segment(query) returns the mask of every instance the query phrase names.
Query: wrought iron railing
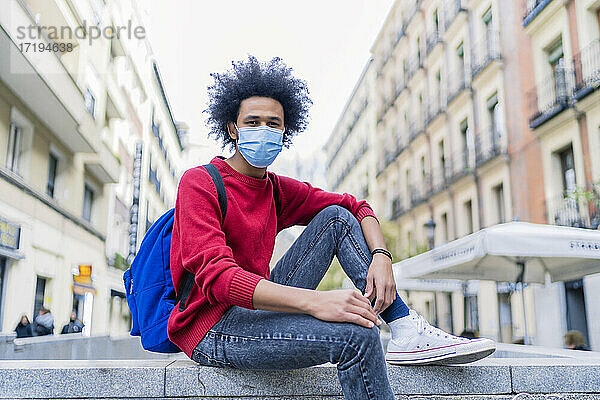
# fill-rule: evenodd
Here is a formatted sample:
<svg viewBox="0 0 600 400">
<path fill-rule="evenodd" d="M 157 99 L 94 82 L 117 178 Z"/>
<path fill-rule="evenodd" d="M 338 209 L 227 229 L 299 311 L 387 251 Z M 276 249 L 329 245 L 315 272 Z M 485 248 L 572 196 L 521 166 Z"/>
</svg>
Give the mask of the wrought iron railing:
<svg viewBox="0 0 600 400">
<path fill-rule="evenodd" d="M 597 229 L 600 225 L 600 194 L 597 187 L 589 192 L 577 191 L 566 192 L 555 196 L 547 201 L 548 223 L 558 225 L 593 229 Z"/>
<path fill-rule="evenodd" d="M 428 55 L 435 47 L 438 43 L 442 42 L 442 37 L 441 33 L 438 28 L 438 30 L 434 30 L 428 33 L 427 38 L 426 54 Z"/>
<path fill-rule="evenodd" d="M 445 29 L 447 30 L 452 23 L 461 11 L 466 11 L 462 4 L 462 0 L 446 0 L 445 5 L 446 5 L 445 10 Z"/>
<path fill-rule="evenodd" d="M 596 39 L 580 50 L 580 51 L 574 58 L 575 88 L 577 98 L 579 98 L 593 90 L 600 88 L 600 39 Z"/>
<path fill-rule="evenodd" d="M 530 126 L 534 128 L 566 108 L 572 105 L 572 98 L 575 86 L 575 76 L 572 68 L 568 68 L 562 65 L 557 65 L 555 70 L 538 83 L 535 88 L 529 91 L 528 96 L 529 107 L 531 111 L 530 120 Z"/>
<path fill-rule="evenodd" d="M 446 108 L 446 98 L 445 91 L 442 87 L 442 89 L 435 93 L 430 96 L 430 100 L 427 105 L 427 115 L 425 125 L 427 125 L 441 113 L 445 112 Z"/>
<path fill-rule="evenodd" d="M 523 25 L 529 24 L 541 10 L 553 0 L 524 0 L 523 5 Z"/>
<path fill-rule="evenodd" d="M 448 103 L 449 103 L 464 90 L 470 86 L 470 81 L 467 77 L 467 66 L 463 64 L 458 66 L 459 67 L 452 71 L 448 75 Z"/>
<path fill-rule="evenodd" d="M 492 61 L 501 59 L 500 44 L 500 38 L 498 32 L 494 32 L 483 38 L 478 42 L 474 44 L 472 54 L 472 69 L 471 73 L 473 78 L 487 67 Z"/>
<path fill-rule="evenodd" d="M 462 150 L 455 153 L 452 157 L 450 165 L 451 169 L 450 178 L 453 182 L 468 174 L 473 170 L 472 158 L 471 153 L 471 149 L 466 148 Z"/>
<path fill-rule="evenodd" d="M 475 140 L 476 160 L 476 165 L 479 166 L 489 161 L 499 155 L 506 154 L 507 150 L 503 132 L 497 126 L 490 126 L 482 132 L 483 136 L 477 136 Z"/>
</svg>

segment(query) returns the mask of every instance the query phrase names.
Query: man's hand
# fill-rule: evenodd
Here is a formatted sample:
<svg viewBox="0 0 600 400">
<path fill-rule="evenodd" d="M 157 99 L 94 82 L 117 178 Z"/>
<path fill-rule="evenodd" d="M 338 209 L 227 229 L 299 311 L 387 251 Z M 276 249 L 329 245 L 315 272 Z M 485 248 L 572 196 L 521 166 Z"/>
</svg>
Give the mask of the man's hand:
<svg viewBox="0 0 600 400">
<path fill-rule="evenodd" d="M 371 329 L 375 323 L 379 326 L 381 322 L 371 307 L 369 300 L 356 290 L 350 289 L 337 289 L 339 290 L 319 291 L 312 291 L 312 298 L 309 303 L 308 313 L 313 316 L 324 321 L 339 322 L 351 322 Z"/>
<path fill-rule="evenodd" d="M 373 255 L 372 262 L 368 269 L 366 290 L 364 296 L 367 298 L 371 298 L 372 294 L 376 293 L 376 301 L 373 310 L 376 315 L 388 308 L 394 300 L 396 295 L 396 286 L 393 274 L 392 263 L 390 259 L 385 254 L 377 253 Z"/>
</svg>

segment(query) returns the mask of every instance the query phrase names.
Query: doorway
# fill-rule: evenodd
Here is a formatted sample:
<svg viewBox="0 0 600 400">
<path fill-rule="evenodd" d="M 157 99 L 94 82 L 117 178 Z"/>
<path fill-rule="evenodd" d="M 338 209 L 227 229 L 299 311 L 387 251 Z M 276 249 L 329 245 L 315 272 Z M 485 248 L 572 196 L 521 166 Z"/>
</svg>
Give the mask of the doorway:
<svg viewBox="0 0 600 400">
<path fill-rule="evenodd" d="M 583 284 L 583 280 L 581 279 L 572 281 L 564 282 L 565 288 L 566 317 L 567 323 L 567 330 L 576 330 L 582 333 L 586 341 L 587 346 L 589 346 L 589 342 L 587 318 L 585 302 L 585 296 Z"/>
</svg>

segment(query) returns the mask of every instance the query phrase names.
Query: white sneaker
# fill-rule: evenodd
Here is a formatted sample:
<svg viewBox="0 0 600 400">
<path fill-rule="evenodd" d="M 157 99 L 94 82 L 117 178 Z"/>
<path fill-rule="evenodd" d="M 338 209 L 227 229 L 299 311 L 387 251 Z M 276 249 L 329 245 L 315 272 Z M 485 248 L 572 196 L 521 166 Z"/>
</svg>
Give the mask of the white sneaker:
<svg viewBox="0 0 600 400">
<path fill-rule="evenodd" d="M 392 364 L 413 364 L 417 365 L 430 364 L 461 364 L 476 361 L 493 353 L 496 348 L 495 342 L 489 339 L 469 339 L 455 336 L 431 325 L 413 309 L 408 316 L 392 322 L 400 332 L 394 332 L 393 338 L 388 342 L 387 351 L 385 357 L 386 361 Z"/>
</svg>

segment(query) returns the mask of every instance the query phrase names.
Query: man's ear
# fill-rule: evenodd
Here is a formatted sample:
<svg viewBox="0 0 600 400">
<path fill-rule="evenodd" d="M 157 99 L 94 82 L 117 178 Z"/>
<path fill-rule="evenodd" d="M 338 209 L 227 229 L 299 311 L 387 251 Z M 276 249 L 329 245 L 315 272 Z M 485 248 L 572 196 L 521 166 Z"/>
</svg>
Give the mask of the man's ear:
<svg viewBox="0 0 600 400">
<path fill-rule="evenodd" d="M 228 122 L 227 125 L 227 130 L 230 137 L 234 140 L 238 139 L 237 138 L 237 131 L 233 122 Z"/>
</svg>

